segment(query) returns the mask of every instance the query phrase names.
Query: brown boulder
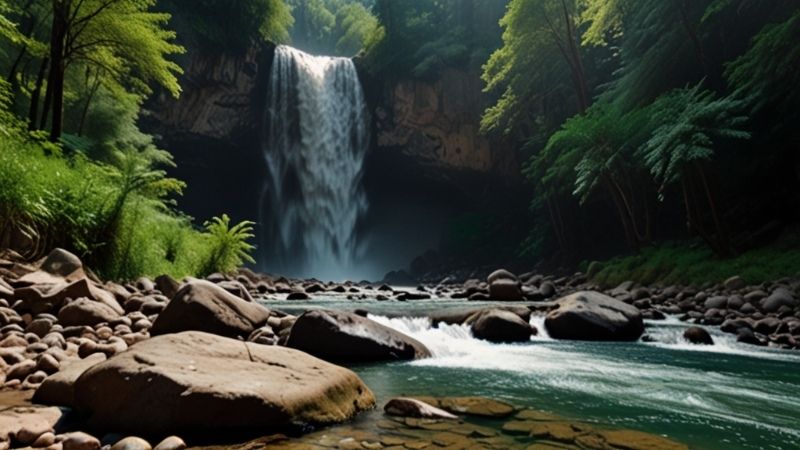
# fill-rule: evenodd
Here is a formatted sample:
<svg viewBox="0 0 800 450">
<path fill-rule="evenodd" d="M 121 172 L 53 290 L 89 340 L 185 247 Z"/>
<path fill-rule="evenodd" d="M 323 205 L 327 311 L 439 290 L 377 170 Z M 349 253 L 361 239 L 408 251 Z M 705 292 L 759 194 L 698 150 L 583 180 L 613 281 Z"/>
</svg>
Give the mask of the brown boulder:
<svg viewBox="0 0 800 450">
<path fill-rule="evenodd" d="M 88 425 L 96 427 L 143 434 L 182 431 L 203 431 L 245 429 L 274 429 L 301 423 L 321 424 L 341 422 L 374 405 L 374 395 L 353 372 L 292 349 L 248 343 L 206 333 L 192 331 L 155 337 L 140 343 L 84 372 L 75 383 L 75 407 L 88 415 Z"/>
<path fill-rule="evenodd" d="M 382 325 L 372 320 L 349 312 L 322 310 L 308 311 L 297 318 L 292 328 L 286 345 L 301 350 L 328 361 L 363 361 L 406 360 L 429 357 L 431 353 L 422 343 L 391 328 Z"/>
<path fill-rule="evenodd" d="M 158 316 L 150 330 L 151 335 L 155 336 L 184 331 L 203 331 L 223 336 L 247 338 L 255 329 L 266 323 L 270 315 L 270 311 L 258 304 L 249 302 L 234 295 L 213 283 L 203 280 L 193 280 L 184 284 L 175 296 Z"/>
<path fill-rule="evenodd" d="M 498 309 L 491 309 L 478 314 L 472 323 L 471 328 L 474 337 L 492 342 L 525 342 L 529 341 L 532 334 L 532 329 L 530 324 L 512 312 Z"/>
<path fill-rule="evenodd" d="M 639 310 L 635 307 L 595 291 L 580 291 L 562 298 L 556 301 L 558 308 L 549 313 L 545 320 L 545 326 L 550 336 L 556 339 L 590 340 L 603 341 L 633 341 L 638 339 L 644 331 L 643 319 Z"/>
<path fill-rule="evenodd" d="M 109 323 L 120 318 L 120 314 L 106 304 L 84 298 L 81 298 L 69 303 L 60 309 L 58 316 L 59 323 L 63 326 L 69 326 L 84 325 L 93 326 L 104 322 Z"/>
</svg>

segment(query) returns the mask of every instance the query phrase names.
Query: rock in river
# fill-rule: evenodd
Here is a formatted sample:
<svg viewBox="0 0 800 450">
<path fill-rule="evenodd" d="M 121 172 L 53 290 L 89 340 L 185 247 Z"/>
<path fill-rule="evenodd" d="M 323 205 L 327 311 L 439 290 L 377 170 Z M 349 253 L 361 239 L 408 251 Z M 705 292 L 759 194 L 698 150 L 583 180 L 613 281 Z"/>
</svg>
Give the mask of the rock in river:
<svg viewBox="0 0 800 450">
<path fill-rule="evenodd" d="M 709 333 L 705 329 L 695 326 L 693 326 L 686 329 L 683 334 L 684 339 L 688 341 L 693 344 L 710 345 L 714 344 L 713 340 Z"/>
<path fill-rule="evenodd" d="M 492 342 L 524 342 L 530 340 L 532 333 L 532 329 L 528 322 L 524 321 L 520 316 L 509 311 L 497 309 L 491 309 L 479 313 L 472 323 L 471 327 L 473 335 L 477 338 L 486 340 Z"/>
<path fill-rule="evenodd" d="M 595 291 L 580 291 L 562 298 L 556 301 L 558 308 L 548 314 L 545 320 L 545 326 L 550 336 L 556 339 L 563 339 L 609 341 L 633 341 L 638 339 L 642 334 L 644 330 L 643 320 L 641 314 L 637 308 Z"/>
<path fill-rule="evenodd" d="M 324 310 L 313 310 L 298 317 L 291 330 L 287 346 L 301 350 L 328 361 L 362 361 L 407 360 L 432 356 L 430 351 L 421 343 L 412 338 L 372 320 L 349 312 Z"/>
<path fill-rule="evenodd" d="M 276 429 L 302 423 L 319 424 L 341 422 L 374 405 L 375 399 L 368 387 L 352 372 L 293 349 L 249 343 L 201 332 L 192 331 L 155 337 L 132 346 L 129 350 L 92 367 L 81 375 L 75 383 L 75 408 L 88 415 L 88 424 L 93 427 L 134 433 L 153 434 L 180 431 L 218 431 L 240 429 Z"/>
<path fill-rule="evenodd" d="M 192 330 L 203 331 L 223 336 L 247 338 L 253 331 L 263 325 L 269 319 L 270 311 L 258 304 L 249 302 L 234 295 L 213 283 L 203 280 L 193 280 L 184 284 L 179 290 L 163 311 L 159 314 L 150 331 L 153 336 Z"/>
</svg>

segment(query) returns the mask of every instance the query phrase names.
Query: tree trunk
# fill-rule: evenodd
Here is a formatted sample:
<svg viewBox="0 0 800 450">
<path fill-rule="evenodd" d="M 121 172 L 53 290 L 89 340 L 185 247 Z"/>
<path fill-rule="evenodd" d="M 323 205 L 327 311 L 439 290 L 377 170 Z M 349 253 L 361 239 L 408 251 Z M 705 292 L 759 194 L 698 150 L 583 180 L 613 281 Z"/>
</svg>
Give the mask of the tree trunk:
<svg viewBox="0 0 800 450">
<path fill-rule="evenodd" d="M 50 140 L 55 142 L 60 139 L 63 129 L 64 83 L 65 66 L 64 55 L 65 40 L 67 34 L 69 7 L 69 0 L 53 0 L 53 21 L 51 34 L 50 57 L 51 65 L 50 70 L 49 85 L 48 89 L 52 91 L 52 118 Z"/>
<path fill-rule="evenodd" d="M 29 130 L 33 131 L 36 127 L 36 123 L 38 118 L 38 109 L 42 86 L 49 62 L 49 58 L 44 58 L 39 69 L 34 90 L 31 96 L 31 100 L 29 112 L 29 122 L 28 124 Z"/>
<path fill-rule="evenodd" d="M 90 89 L 86 100 L 81 113 L 77 135 L 82 136 L 85 121 L 89 108 L 91 102 L 100 85 L 100 76 L 98 72 Z"/>
<path fill-rule="evenodd" d="M 580 114 L 587 110 L 590 104 L 588 86 L 582 61 L 574 30 L 574 24 L 570 16 L 565 0 L 561 1 L 567 35 L 567 38 L 569 46 L 569 50 L 572 61 L 571 65 L 573 72 L 573 77 L 575 81 L 578 98 L 578 105 Z"/>
</svg>

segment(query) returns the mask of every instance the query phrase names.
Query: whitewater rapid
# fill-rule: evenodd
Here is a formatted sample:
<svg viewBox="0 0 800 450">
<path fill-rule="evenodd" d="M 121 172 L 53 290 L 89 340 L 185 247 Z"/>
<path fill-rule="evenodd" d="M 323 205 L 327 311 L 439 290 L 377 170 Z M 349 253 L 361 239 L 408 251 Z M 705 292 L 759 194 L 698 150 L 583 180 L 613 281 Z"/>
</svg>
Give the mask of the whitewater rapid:
<svg viewBox="0 0 800 450">
<path fill-rule="evenodd" d="M 760 349 L 736 342 L 734 337 L 710 328 L 716 345 L 702 346 L 689 344 L 681 336 L 687 325 L 674 318 L 663 321 L 647 321 L 647 334 L 656 342 L 618 343 L 595 343 L 556 341 L 548 337 L 541 316 L 532 317 L 531 322 L 540 332 L 529 343 L 513 344 L 496 344 L 474 338 L 468 326 L 440 324 L 434 328 L 429 318 L 369 316 L 374 320 L 419 340 L 431 350 L 433 357 L 407 363 L 415 367 L 465 370 L 477 377 L 480 372 L 507 373 L 503 380 L 516 388 L 611 400 L 633 408 L 654 409 L 676 416 L 692 417 L 694 421 L 706 421 L 713 418 L 727 423 L 736 423 L 800 439 L 800 428 L 790 425 L 794 419 L 800 419 L 800 392 L 790 386 L 766 379 L 743 378 L 732 370 L 741 359 L 751 360 L 747 364 L 759 364 L 757 360 L 800 365 L 800 356 L 789 352 Z M 703 360 L 703 367 L 697 367 L 693 360 Z"/>
</svg>

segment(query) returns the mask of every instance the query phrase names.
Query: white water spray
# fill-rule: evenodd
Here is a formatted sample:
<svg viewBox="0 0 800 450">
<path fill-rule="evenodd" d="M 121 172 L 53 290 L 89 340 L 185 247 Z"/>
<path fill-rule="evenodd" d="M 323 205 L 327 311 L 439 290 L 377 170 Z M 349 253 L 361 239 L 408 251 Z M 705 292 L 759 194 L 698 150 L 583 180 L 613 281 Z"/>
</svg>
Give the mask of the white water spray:
<svg viewBox="0 0 800 450">
<path fill-rule="evenodd" d="M 260 222 L 263 227 L 261 243 L 265 269 L 289 275 L 333 279 L 345 278 L 359 256 L 356 226 L 368 207 L 366 196 L 361 184 L 364 158 L 369 145 L 367 111 L 364 95 L 353 62 L 347 58 L 313 56 L 287 46 L 277 46 L 270 76 L 263 151 L 269 172 L 263 190 Z"/>
</svg>

